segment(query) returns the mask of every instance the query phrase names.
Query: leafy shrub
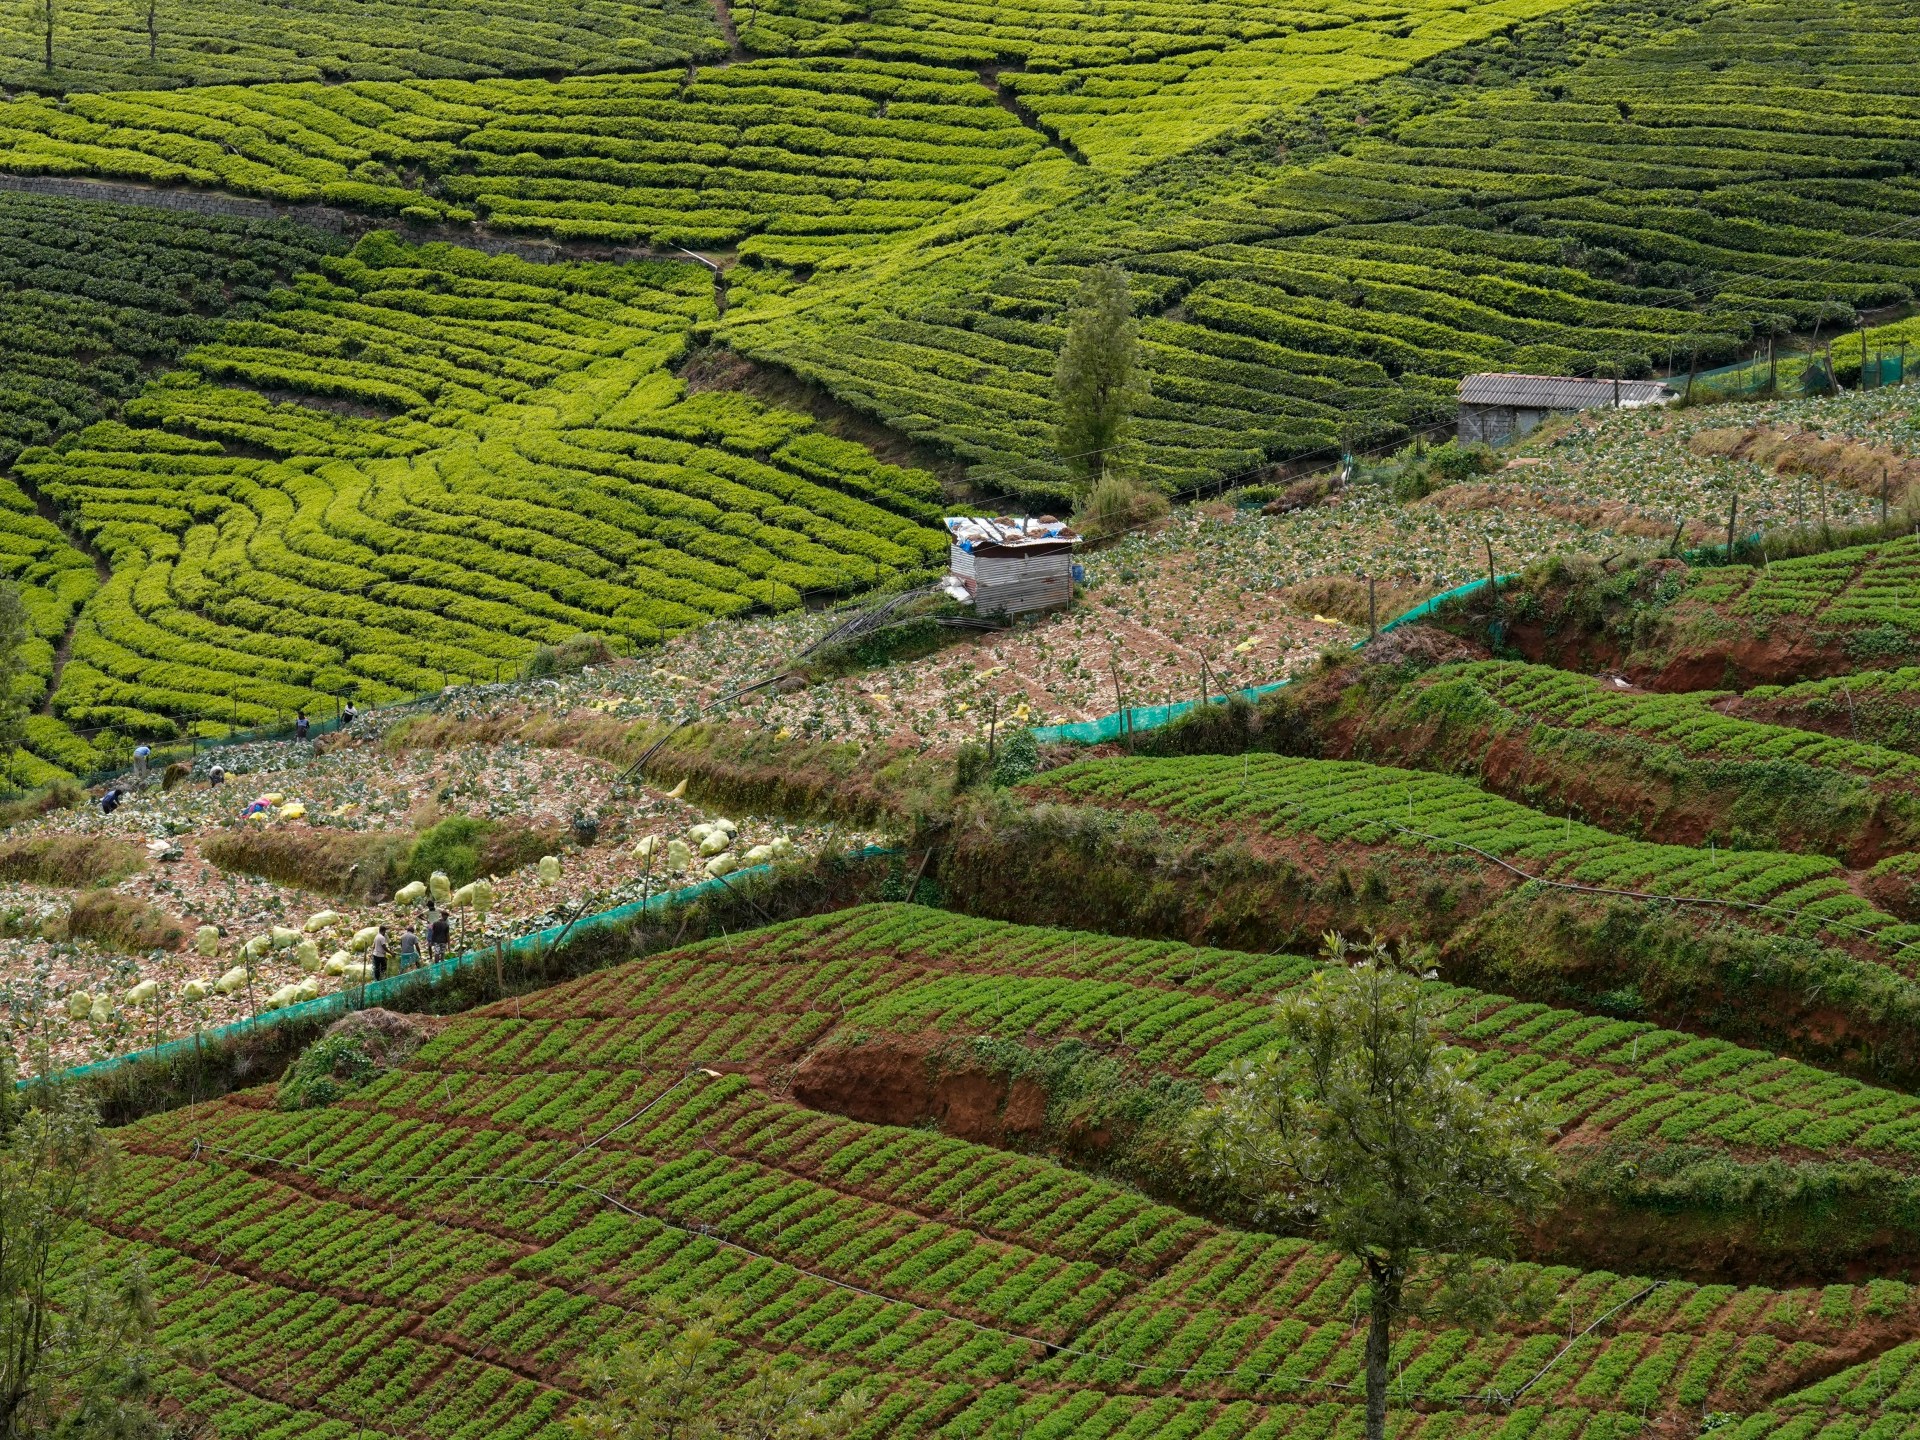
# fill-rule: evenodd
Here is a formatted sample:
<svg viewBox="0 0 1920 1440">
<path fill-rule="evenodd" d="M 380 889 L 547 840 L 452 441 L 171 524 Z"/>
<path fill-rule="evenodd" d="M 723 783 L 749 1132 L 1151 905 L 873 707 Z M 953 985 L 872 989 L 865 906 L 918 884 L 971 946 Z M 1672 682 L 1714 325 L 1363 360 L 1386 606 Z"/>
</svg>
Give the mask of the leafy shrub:
<svg viewBox="0 0 1920 1440">
<path fill-rule="evenodd" d="M 1427 463 L 1433 473 L 1446 484 L 1463 482 L 1479 475 L 1492 473 L 1499 468 L 1499 462 L 1492 451 L 1484 445 L 1462 446 L 1454 441 L 1430 451 Z"/>
<path fill-rule="evenodd" d="M 350 832 L 315 826 L 235 826 L 210 836 L 201 846 L 202 856 L 222 869 L 255 875 L 278 883 L 345 897 L 383 899 L 404 881 L 413 840 L 405 835 Z"/>
<path fill-rule="evenodd" d="M 91 939 L 107 947 L 131 953 L 142 953 L 156 949 L 175 950 L 184 944 L 188 931 L 182 921 L 144 900 L 109 890 L 92 890 L 76 898 L 64 923 L 70 938 Z"/>
<path fill-rule="evenodd" d="M 407 878 L 425 880 L 436 870 L 446 873 L 457 887 L 479 877 L 499 875 L 520 867 L 558 849 L 565 841 L 565 832 L 510 822 L 499 822 L 468 816 L 455 816 L 442 820 L 417 838 L 403 868 Z"/>
<path fill-rule="evenodd" d="M 1074 517 L 1074 526 L 1087 538 L 1096 540 L 1114 537 L 1143 526 L 1166 514 L 1170 507 L 1165 496 L 1118 477 L 1106 476 L 1095 484 Z"/>
<path fill-rule="evenodd" d="M 289 1111 L 324 1107 L 368 1083 L 404 1061 L 423 1043 L 424 1035 L 411 1019 L 378 1008 L 355 1012 L 337 1022 L 297 1058 L 277 1085 L 276 1101 L 280 1109 Z"/>
<path fill-rule="evenodd" d="M 1032 777 L 1039 769 L 1040 759 L 1037 741 L 1031 726 L 1018 726 L 1004 733 L 997 748 L 992 773 L 993 782 L 997 787 L 1016 785 Z"/>
<path fill-rule="evenodd" d="M 537 648 L 527 667 L 529 678 L 540 678 L 562 674 L 576 673 L 588 667 L 613 663 L 614 653 L 604 637 L 594 634 L 581 633 L 557 646 L 543 645 Z"/>
<path fill-rule="evenodd" d="M 58 886 L 85 886 L 106 883 L 142 868 L 146 859 L 135 846 L 109 837 L 90 835 L 47 835 L 0 844 L 0 879 Z"/>
</svg>

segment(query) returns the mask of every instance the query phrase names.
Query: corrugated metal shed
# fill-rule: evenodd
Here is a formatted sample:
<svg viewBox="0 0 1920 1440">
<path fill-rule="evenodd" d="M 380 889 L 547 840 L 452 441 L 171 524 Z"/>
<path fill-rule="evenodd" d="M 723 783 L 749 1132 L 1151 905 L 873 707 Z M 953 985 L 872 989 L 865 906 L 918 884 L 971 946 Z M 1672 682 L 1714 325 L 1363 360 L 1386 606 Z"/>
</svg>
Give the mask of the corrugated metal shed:
<svg viewBox="0 0 1920 1440">
<path fill-rule="evenodd" d="M 1618 406 L 1628 408 L 1660 403 L 1673 397 L 1674 392 L 1661 381 L 1596 379 L 1504 373 L 1483 373 L 1465 376 L 1459 383 L 1459 399 L 1462 404 L 1507 406 L 1556 411 L 1571 411 Z"/>
<path fill-rule="evenodd" d="M 1466 376 L 1459 383 L 1458 435 L 1461 443 L 1497 445 L 1525 436 L 1552 415 L 1606 408 L 1637 408 L 1669 402 L 1676 393 L 1660 381 L 1597 379 L 1501 373 L 1483 373 Z"/>
<path fill-rule="evenodd" d="M 945 522 L 952 538 L 949 578 L 970 598 L 980 613 L 1022 614 L 1068 606 L 1073 595 L 1073 549 L 1081 543 L 1081 537 L 1052 516 L 1018 518 L 949 517 Z"/>
</svg>

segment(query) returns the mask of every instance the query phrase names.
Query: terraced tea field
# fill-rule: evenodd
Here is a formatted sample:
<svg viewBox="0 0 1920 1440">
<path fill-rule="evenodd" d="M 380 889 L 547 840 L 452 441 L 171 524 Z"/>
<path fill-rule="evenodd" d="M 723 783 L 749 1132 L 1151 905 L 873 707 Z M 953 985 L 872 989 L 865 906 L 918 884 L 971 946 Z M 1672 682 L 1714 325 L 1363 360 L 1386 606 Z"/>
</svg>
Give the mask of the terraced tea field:
<svg viewBox="0 0 1920 1440">
<path fill-rule="evenodd" d="M 401 82 L 198 88 L 186 91 L 75 96 L 65 102 L 22 101 L 0 109 L 0 167 L 23 174 L 86 174 L 220 188 L 292 203 L 316 200 L 420 218 L 486 219 L 492 228 L 643 245 L 729 247 L 788 266 L 806 265 L 922 227 L 1041 156 L 1046 147 L 970 75 L 905 63 L 760 61 L 740 65 L 551 81 Z"/>
<path fill-rule="evenodd" d="M 936 493 L 930 476 L 879 464 L 862 448 L 815 433 L 811 420 L 722 393 L 693 397 L 664 368 L 714 301 L 703 271 L 690 265 L 549 267 L 442 246 L 414 251 L 376 237 L 280 294 L 271 313 L 232 324 L 126 407 L 127 416 L 22 456 L 15 473 L 58 506 L 112 572 L 79 616 L 51 709 L 75 730 L 155 737 L 333 712 L 343 694 L 368 702 L 511 673 L 537 645 L 597 630 L 630 650 L 717 615 L 797 605 L 802 592 L 855 589 L 926 566 L 945 540 L 928 526 Z M 69 770 L 93 770 L 84 749 L 37 731 L 30 743 Z M 30 539 L 44 522 L 28 513 L 15 522 Z"/>
<path fill-rule="evenodd" d="M 861 1440 L 1359 1440 L 1367 1431 L 1364 1266 L 1210 1178 L 1182 1137 L 1227 1070 L 1289 1043 L 1274 1001 L 1324 981 L 1329 930 L 1413 957 L 1462 1084 L 1548 1121 L 1555 1194 L 1516 1235 L 1520 1303 L 1481 1327 L 1410 1315 L 1388 1360 L 1392 1440 L 1920 1440 L 1920 607 L 1920 433 L 1907 387 L 1564 418 L 1499 456 L 1433 450 L 1470 372 L 1669 378 L 1826 344 L 1850 392 L 1916 334 L 1920 18 L 1904 0 L 1144 0 L 1140 3 L 589 0 L 568 7 L 52 0 L 0 18 L 0 566 L 28 616 L 0 865 L 0 1042 L 39 1076 L 71 1063 L 112 1119 L 120 1182 L 87 1219 L 109 1273 L 152 1285 L 151 1405 L 185 1440 L 555 1440 L 580 1432 L 609 1350 L 649 1327 L 653 1301 L 717 1302 L 730 1384 L 765 1360 L 871 1396 Z M 1087 279 L 1122 267 L 1145 379 L 1112 466 L 1182 505 L 1078 553 L 1087 577 L 1068 613 L 983 635 L 954 610 L 818 647 L 861 603 L 941 576 L 948 514 L 1076 510 L 1055 373 Z M 147 740 L 166 769 L 97 806 L 70 785 L 124 765 Z M 455 904 L 454 969 L 414 971 L 429 899 Z M 238 735 L 351 701 L 376 713 L 296 742 Z M 1428 596 L 1498 574 L 1420 623 L 1378 625 Z M 85 1283 L 78 1245 L 56 1259 L 63 1304 Z M 401 984 L 371 980 L 379 924 Z"/>
<path fill-rule="evenodd" d="M 533 1010 L 498 1007 L 452 1023 L 403 1071 L 319 1112 L 276 1113 L 256 1091 L 130 1127 L 127 1191 L 100 1224 L 152 1267 L 168 1334 L 214 1337 L 221 1357 L 209 1371 L 170 1365 L 161 1380 L 191 1415 L 291 1433 L 343 1426 L 381 1435 L 560 1435 L 585 1351 L 631 1326 L 630 1309 L 652 1295 L 706 1292 L 739 1300 L 733 1340 L 817 1359 L 880 1397 L 862 1433 L 976 1435 L 1023 1424 L 1057 1434 L 1344 1434 L 1353 1424 L 1358 1338 L 1340 1317 L 1356 1283 L 1354 1267 L 1314 1245 L 1211 1224 L 1045 1160 L 817 1111 L 707 1067 L 736 1059 L 773 1065 L 837 1022 L 817 1007 L 890 992 L 896 971 L 971 981 L 980 994 L 1048 967 L 1263 987 L 1286 969 L 1253 957 L 1125 945 L 883 907 L 660 956 L 545 994 Z M 1485 1334 L 1419 1327 L 1408 1334 L 1397 1386 L 1423 1410 L 1405 1433 L 1623 1435 L 1705 1403 L 1751 1418 L 1746 1433 L 1870 1411 L 1886 1434 L 1912 1422 L 1879 1391 L 1912 1362 L 1913 1303 L 1906 1286 L 1889 1283 L 1784 1292 L 1640 1280 L 1558 1267 L 1537 1272 L 1554 1301 L 1536 1325 Z M 1622 1033 L 1581 1048 L 1602 1054 L 1632 1038 Z M 723 975 L 736 1003 L 707 988 Z"/>
<path fill-rule="evenodd" d="M 1343 437 L 1373 444 L 1450 417 L 1456 378 L 1480 370 L 1629 375 L 1732 358 L 1769 324 L 1809 330 L 1824 314 L 1894 302 L 1911 290 L 1916 254 L 1901 225 L 1913 198 L 1894 170 L 1908 122 L 1878 100 L 1881 53 L 1907 43 L 1912 17 L 1891 3 L 1832 11 L 1788 3 L 1739 5 L 1675 30 L 1647 11 L 1573 10 L 1414 70 L 1408 79 L 1350 86 L 1311 106 L 1294 129 L 1269 120 L 1228 165 L 1171 167 L 1146 193 L 1093 193 L 1029 222 L 1013 240 L 978 240 L 963 257 L 929 256 L 877 295 L 850 291 L 809 315 L 744 309 L 728 318 L 732 344 L 809 377 L 915 433 L 941 437 L 995 487 L 1058 485 L 1063 472 L 1046 451 L 1047 378 L 1062 332 L 1058 316 L 1087 264 L 1112 259 L 1131 270 L 1154 397 L 1137 430 L 1142 472 L 1172 489 L 1253 471 L 1276 456 L 1336 455 Z M 919 376 L 950 374 L 962 359 L 984 371 L 972 384 L 931 390 Z M 1449 89 L 1442 79 L 1475 67 L 1491 81 L 1483 94 Z M 1888 149 L 1846 138 L 1867 130 L 1886 137 Z M 1504 86 L 1506 66 L 1536 78 Z M 1713 74 L 1706 90 L 1677 77 Z"/>
<path fill-rule="evenodd" d="M 1042 124 L 1098 167 L 1136 168 L 1207 143 L 1318 94 L 1389 75 L 1532 19 L 1567 9 L 1565 0 L 1507 0 L 1459 5 L 1323 5 L 1310 10 L 1282 5 L 1154 3 L 1121 13 L 1050 3 L 992 6 L 936 0 L 861 11 L 855 6 L 817 6 L 777 0 L 751 9 L 741 39 L 758 50 L 805 55 L 846 52 L 1010 67 L 1003 81 Z"/>
<path fill-rule="evenodd" d="M 50 93 L 313 79 L 383 80 L 643 68 L 712 57 L 724 50 L 724 39 L 709 7 L 685 0 L 639 3 L 610 0 L 572 6 L 563 14 L 527 4 L 477 6 L 457 0 L 420 5 L 349 5 L 319 0 L 272 8 L 270 28 L 261 6 L 245 0 L 146 10 L 91 1 L 63 6 L 55 13 L 51 64 L 44 20 L 20 10 L 0 22 L 0 78 L 9 87 Z"/>
</svg>

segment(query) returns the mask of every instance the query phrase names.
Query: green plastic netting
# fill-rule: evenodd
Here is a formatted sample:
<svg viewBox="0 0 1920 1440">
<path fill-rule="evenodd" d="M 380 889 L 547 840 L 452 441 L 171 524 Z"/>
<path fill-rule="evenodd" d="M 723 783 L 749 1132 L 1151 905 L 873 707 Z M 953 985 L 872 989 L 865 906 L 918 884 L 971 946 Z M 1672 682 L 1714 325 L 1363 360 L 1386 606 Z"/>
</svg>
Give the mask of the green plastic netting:
<svg viewBox="0 0 1920 1440">
<path fill-rule="evenodd" d="M 1033 735 L 1038 742 L 1092 744 L 1124 738 L 1127 734 L 1161 728 L 1197 709 L 1203 703 L 1198 699 L 1161 705 L 1127 707 L 1124 711 L 1086 721 L 1034 728 Z M 1486 588 L 1488 581 L 1480 578 L 1441 593 L 1380 626 L 1383 633 L 1424 618 L 1442 604 Z M 1206 703 L 1222 703 L 1236 697 L 1252 701 L 1285 687 L 1290 681 L 1283 680 L 1210 698 Z M 1500 583 L 1516 577 L 1500 576 Z"/>
</svg>

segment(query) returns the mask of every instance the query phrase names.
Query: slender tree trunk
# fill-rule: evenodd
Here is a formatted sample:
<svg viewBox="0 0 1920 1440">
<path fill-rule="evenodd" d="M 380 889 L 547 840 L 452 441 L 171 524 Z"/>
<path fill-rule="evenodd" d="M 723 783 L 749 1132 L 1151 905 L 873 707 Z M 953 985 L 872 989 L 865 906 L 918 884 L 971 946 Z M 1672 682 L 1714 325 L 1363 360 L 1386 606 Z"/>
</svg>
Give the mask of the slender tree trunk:
<svg viewBox="0 0 1920 1440">
<path fill-rule="evenodd" d="M 1405 1273 L 1403 1268 L 1368 1258 L 1366 1263 L 1372 1290 L 1369 1327 L 1365 1347 L 1366 1403 L 1366 1440 L 1385 1440 L 1388 1384 L 1393 1320 L 1398 1310 Z"/>
</svg>

